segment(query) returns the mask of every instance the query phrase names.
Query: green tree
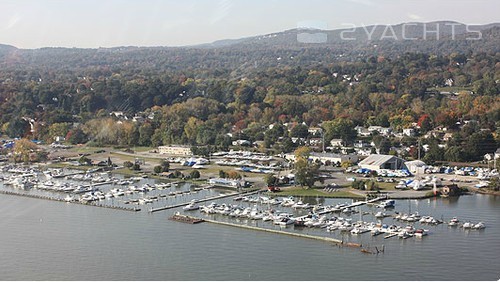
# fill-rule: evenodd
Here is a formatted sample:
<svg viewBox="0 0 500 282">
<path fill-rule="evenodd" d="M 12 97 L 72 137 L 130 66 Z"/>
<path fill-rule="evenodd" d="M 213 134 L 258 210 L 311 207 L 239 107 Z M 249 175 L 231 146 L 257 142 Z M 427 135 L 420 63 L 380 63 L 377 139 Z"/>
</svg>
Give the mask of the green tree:
<svg viewBox="0 0 500 282">
<path fill-rule="evenodd" d="M 138 141 L 140 146 L 151 146 L 152 142 L 152 138 L 154 131 L 152 125 L 149 123 L 143 123 L 139 128 L 139 139 Z"/>
<path fill-rule="evenodd" d="M 162 166 L 158 165 L 159 166 L 155 166 L 154 169 L 153 167 L 154 173 L 159 174 L 162 172 Z"/>
<path fill-rule="evenodd" d="M 54 138 L 58 136 L 65 137 L 67 137 L 66 136 L 70 129 L 70 124 L 68 123 L 55 123 L 49 126 L 49 136 L 50 140 L 54 140 Z"/>
<path fill-rule="evenodd" d="M 331 139 L 338 138 L 342 139 L 345 143 L 349 144 L 353 142 L 357 136 L 357 131 L 353 128 L 356 128 L 352 120 L 347 119 L 343 118 L 338 118 L 331 121 L 324 122 L 323 127 L 325 130 L 325 142 L 328 143 Z"/>
<path fill-rule="evenodd" d="M 228 178 L 228 176 L 226 172 L 222 170 L 219 170 L 219 177 L 222 178 Z"/>
<path fill-rule="evenodd" d="M 305 184 L 305 187 L 312 188 L 314 184 L 319 178 L 319 171 L 320 165 L 317 163 L 310 163 L 308 160 L 309 154 L 310 156 L 311 149 L 307 147 L 299 147 L 295 152 L 295 172 L 296 170 L 295 177 L 297 183 L 299 183 L 303 188 Z"/>
<path fill-rule="evenodd" d="M 290 132 L 290 136 L 293 137 L 303 138 L 307 138 L 308 134 L 309 134 L 307 125 L 302 124 L 298 124 L 292 128 Z"/>
<path fill-rule="evenodd" d="M 266 174 L 264 177 L 264 180 L 267 185 L 268 186 L 272 186 L 276 185 L 277 181 L 277 179 L 274 175 L 270 174 Z"/>
<path fill-rule="evenodd" d="M 201 177 L 199 176 L 201 176 L 199 171 L 198 170 L 194 170 L 190 172 L 190 177 L 193 179 L 197 179 Z"/>
</svg>

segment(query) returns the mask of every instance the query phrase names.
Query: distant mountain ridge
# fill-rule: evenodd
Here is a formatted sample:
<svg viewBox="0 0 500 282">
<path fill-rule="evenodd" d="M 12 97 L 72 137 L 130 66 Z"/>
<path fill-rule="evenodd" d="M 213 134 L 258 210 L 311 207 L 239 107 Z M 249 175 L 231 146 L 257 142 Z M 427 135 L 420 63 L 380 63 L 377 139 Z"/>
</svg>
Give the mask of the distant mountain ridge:
<svg viewBox="0 0 500 282">
<path fill-rule="evenodd" d="M 308 29 L 292 29 L 281 32 L 274 33 L 237 39 L 232 39 L 218 40 L 211 43 L 196 45 L 191 47 L 216 48 L 232 46 L 240 44 L 251 45 L 255 44 L 260 45 L 276 45 L 289 46 L 304 43 L 297 40 L 299 35 L 304 33 L 317 34 L 326 34 L 327 41 L 319 44 L 328 44 L 339 43 L 343 41 L 350 41 L 361 42 L 385 40 L 394 40 L 398 41 L 411 40 L 420 40 L 427 39 L 431 40 L 442 39 L 460 39 L 459 35 L 470 33 L 477 33 L 474 35 L 479 36 L 477 32 L 481 32 L 496 27 L 500 27 L 500 23 L 493 23 L 481 25 L 468 25 L 452 21 L 438 21 L 429 23 L 417 22 L 412 22 L 393 25 L 374 25 L 330 30 Z"/>
<path fill-rule="evenodd" d="M 219 40 L 211 43 L 180 47 L 148 47 L 126 46 L 107 48 L 73 48 L 51 47 L 35 49 L 21 49 L 8 45 L 0 45 L 0 68 L 13 69 L 22 69 L 27 66 L 36 68 L 43 67 L 72 69 L 76 68 L 125 66 L 162 70 L 166 69 L 180 71 L 191 68 L 219 68 L 233 70 L 232 76 L 239 77 L 251 69 L 279 66 L 304 66 L 310 64 L 322 64 L 335 61 L 350 61 L 382 56 L 388 58 L 397 57 L 407 53 L 424 53 L 444 56 L 453 53 L 500 53 L 500 22 L 482 25 L 469 25 L 448 21 L 427 23 L 405 23 L 394 25 L 379 25 L 331 30 L 297 29 L 244 38 Z"/>
</svg>

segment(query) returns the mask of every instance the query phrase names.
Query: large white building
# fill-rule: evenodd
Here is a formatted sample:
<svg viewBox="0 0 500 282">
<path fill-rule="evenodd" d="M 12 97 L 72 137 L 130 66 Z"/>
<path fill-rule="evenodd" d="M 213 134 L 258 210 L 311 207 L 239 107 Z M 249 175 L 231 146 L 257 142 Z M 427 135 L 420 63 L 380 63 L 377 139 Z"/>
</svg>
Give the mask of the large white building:
<svg viewBox="0 0 500 282">
<path fill-rule="evenodd" d="M 349 162 L 354 164 L 358 162 L 358 157 L 359 156 L 350 154 L 348 155 L 339 154 L 325 153 L 320 153 L 312 152 L 309 157 L 309 161 L 310 160 L 314 162 L 317 160 L 324 164 L 328 161 L 332 163 L 340 163 L 349 161 Z M 295 154 L 291 153 L 285 155 L 285 159 L 293 161 L 295 161 Z"/>
<path fill-rule="evenodd" d="M 374 154 L 369 156 L 365 159 L 359 162 L 358 166 L 361 168 L 378 171 L 384 169 L 395 170 L 406 169 L 405 160 L 391 155 L 386 155 Z"/>
<path fill-rule="evenodd" d="M 158 149 L 159 154 L 175 155 L 182 156 L 191 156 L 192 154 L 191 148 L 186 146 L 182 146 L 178 145 L 179 146 L 173 145 L 171 146 L 159 146 Z"/>
</svg>

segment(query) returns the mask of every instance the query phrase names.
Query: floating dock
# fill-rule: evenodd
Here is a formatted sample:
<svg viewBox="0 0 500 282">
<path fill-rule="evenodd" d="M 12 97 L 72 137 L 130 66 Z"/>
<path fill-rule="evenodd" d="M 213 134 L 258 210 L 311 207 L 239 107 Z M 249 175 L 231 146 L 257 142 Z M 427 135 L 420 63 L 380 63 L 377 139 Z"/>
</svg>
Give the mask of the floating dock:
<svg viewBox="0 0 500 282">
<path fill-rule="evenodd" d="M 10 195 L 17 196 L 32 198 L 47 200 L 62 202 L 73 204 L 77 204 L 98 207 L 107 208 L 111 209 L 136 212 L 141 210 L 140 208 L 134 207 L 132 208 L 130 207 L 114 206 L 91 202 L 89 203 L 84 203 L 77 201 L 73 201 L 69 202 L 64 200 L 64 199 L 46 196 L 22 193 L 12 191 L 8 191 L 0 190 L 0 194 Z"/>
<path fill-rule="evenodd" d="M 193 217 L 177 213 L 175 214 L 168 219 L 170 220 L 192 224 L 197 224 L 205 221 L 204 219 Z"/>
<path fill-rule="evenodd" d="M 342 245 L 344 241 L 329 237 L 324 237 L 297 233 L 289 232 L 278 230 L 264 228 L 252 226 L 236 224 L 208 219 L 204 219 L 206 222 L 223 225 L 253 230 L 266 232 L 278 234 L 298 237 L 303 238 L 318 240 L 329 242 Z"/>
<path fill-rule="evenodd" d="M 196 201 L 196 203 L 201 203 L 229 197 L 240 195 L 240 193 L 233 193 L 229 194 L 225 194 L 208 198 L 201 199 Z M 188 202 L 186 203 L 176 204 L 174 205 L 150 209 L 149 212 L 152 213 L 160 211 L 167 210 L 180 207 L 185 206 L 191 203 L 192 202 Z M 260 190 L 259 190 L 243 194 L 246 195 L 250 195 L 255 194 L 260 192 Z"/>
</svg>

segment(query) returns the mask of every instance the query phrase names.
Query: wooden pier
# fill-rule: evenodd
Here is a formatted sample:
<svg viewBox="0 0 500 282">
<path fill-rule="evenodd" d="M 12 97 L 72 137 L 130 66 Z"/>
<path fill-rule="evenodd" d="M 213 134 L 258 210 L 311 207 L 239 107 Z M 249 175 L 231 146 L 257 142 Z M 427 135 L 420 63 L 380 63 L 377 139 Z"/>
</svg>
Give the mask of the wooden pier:
<svg viewBox="0 0 500 282">
<path fill-rule="evenodd" d="M 384 236 L 384 239 L 386 239 L 394 237 L 398 235 L 398 233 L 394 232 L 396 233 L 391 233 L 388 235 Z"/>
<path fill-rule="evenodd" d="M 208 219 L 204 219 L 206 222 L 223 225 L 247 229 L 272 233 L 297 237 L 311 239 L 324 241 L 342 245 L 344 241 L 333 238 L 317 236 L 305 234 L 296 233 L 283 231 L 252 226 L 236 224 Z"/>
<path fill-rule="evenodd" d="M 86 171 L 77 171 L 79 172 L 74 172 L 62 175 L 57 175 L 51 176 L 54 178 L 64 178 L 68 176 L 72 176 L 82 174 L 86 174 Z"/>
<path fill-rule="evenodd" d="M 155 208 L 151 208 L 148 212 L 152 213 L 160 211 L 167 210 L 180 207 L 185 206 L 191 203 L 192 202 L 188 202 L 186 203 L 182 203 L 163 207 Z M 229 194 L 225 194 L 208 198 L 201 199 L 196 201 L 196 203 L 201 203 L 229 197 L 240 195 L 240 193 L 233 193 Z M 245 195 L 250 195 L 255 194 L 260 192 L 260 190 L 256 190 L 258 191 L 249 192 L 244 194 Z"/>
<path fill-rule="evenodd" d="M 205 221 L 204 219 L 200 218 L 193 217 L 177 213 L 175 214 L 168 219 L 170 220 L 177 221 L 179 222 L 191 224 L 196 224 L 201 223 Z"/>
<path fill-rule="evenodd" d="M 47 196 L 31 194 L 21 193 L 13 191 L 10 191 L 0 190 L 0 194 L 18 196 L 39 199 L 48 200 L 60 202 L 63 202 L 71 204 L 77 204 L 89 206 L 100 207 L 104 208 L 120 210 L 127 211 L 131 211 L 136 212 L 141 210 L 142 209 L 136 207 L 130 208 L 131 207 L 114 206 L 108 205 L 92 202 L 85 203 L 77 201 L 73 201 L 69 202 L 64 200 L 64 199 Z"/>
</svg>

